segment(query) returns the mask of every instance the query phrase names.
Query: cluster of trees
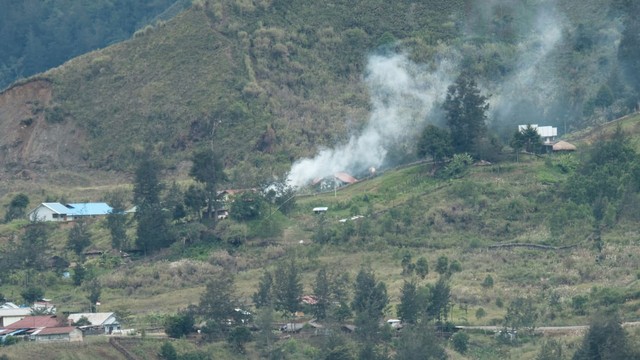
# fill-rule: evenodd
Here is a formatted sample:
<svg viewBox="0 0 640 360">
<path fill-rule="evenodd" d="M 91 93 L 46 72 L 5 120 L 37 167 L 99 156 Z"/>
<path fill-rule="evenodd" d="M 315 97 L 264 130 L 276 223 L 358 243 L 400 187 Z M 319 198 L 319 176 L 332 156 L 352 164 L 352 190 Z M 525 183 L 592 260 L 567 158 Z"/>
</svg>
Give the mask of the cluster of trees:
<svg viewBox="0 0 640 360">
<path fill-rule="evenodd" d="M 101 47 L 129 38 L 135 30 L 152 20 L 172 5 L 176 0 L 140 1 L 96 1 L 68 0 L 52 2 L 33 0 L 20 1 L 2 0 L 0 4 L 0 8 L 4 9 L 0 15 L 0 89 L 21 77 L 26 77 L 49 69 L 59 65 L 71 58 Z"/>
<path fill-rule="evenodd" d="M 489 136 L 486 123 L 489 106 L 487 97 L 481 94 L 472 72 L 466 71 L 459 75 L 454 83 L 448 89 L 445 101 L 442 106 L 445 113 L 446 129 L 433 125 L 428 125 L 422 132 L 417 144 L 417 155 L 422 158 L 429 156 L 434 161 L 434 167 L 437 171 L 450 157 L 457 155 L 457 161 L 445 172 L 447 177 L 455 177 L 460 175 L 469 164 L 464 163 L 472 160 L 466 156 L 471 156 L 477 159 L 493 159 L 498 155 L 500 148 L 497 139 Z"/>
</svg>

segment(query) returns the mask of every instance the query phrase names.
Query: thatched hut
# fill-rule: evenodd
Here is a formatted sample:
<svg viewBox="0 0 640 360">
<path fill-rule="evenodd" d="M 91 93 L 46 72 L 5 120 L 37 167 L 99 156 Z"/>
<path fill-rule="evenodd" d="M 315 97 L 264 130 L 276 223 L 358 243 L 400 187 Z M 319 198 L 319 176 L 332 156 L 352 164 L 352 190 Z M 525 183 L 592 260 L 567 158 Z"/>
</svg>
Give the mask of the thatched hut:
<svg viewBox="0 0 640 360">
<path fill-rule="evenodd" d="M 576 146 L 572 144 L 565 141 L 559 141 L 553 145 L 552 149 L 554 152 L 563 151 L 574 151 L 576 150 Z"/>
</svg>

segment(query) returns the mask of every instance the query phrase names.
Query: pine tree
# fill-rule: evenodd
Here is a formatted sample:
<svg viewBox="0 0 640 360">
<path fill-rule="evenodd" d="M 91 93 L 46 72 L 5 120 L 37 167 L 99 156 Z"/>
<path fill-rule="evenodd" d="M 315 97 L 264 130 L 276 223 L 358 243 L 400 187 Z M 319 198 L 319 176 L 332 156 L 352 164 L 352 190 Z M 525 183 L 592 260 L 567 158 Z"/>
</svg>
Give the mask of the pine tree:
<svg viewBox="0 0 640 360">
<path fill-rule="evenodd" d="M 454 84 L 449 87 L 444 105 L 444 109 L 446 113 L 446 119 L 450 132 L 454 153 L 474 153 L 474 145 L 486 134 L 486 126 L 485 122 L 487 118 L 486 112 L 489 107 L 486 97 L 481 94 L 474 79 L 467 73 L 463 73 L 456 80 Z"/>
<path fill-rule="evenodd" d="M 414 281 L 409 282 L 405 281 L 401 290 L 400 300 L 400 304 L 397 305 L 397 316 L 401 319 L 403 323 L 415 324 L 418 318 L 419 312 L 420 311 L 418 301 L 417 287 Z"/>
<path fill-rule="evenodd" d="M 279 263 L 275 271 L 275 278 L 273 292 L 275 309 L 281 311 L 292 313 L 296 312 L 299 307 L 300 298 L 302 295 L 303 288 L 299 271 L 298 266 L 293 258 L 285 263 Z"/>
<path fill-rule="evenodd" d="M 192 160 L 193 164 L 190 171 L 190 175 L 196 180 L 204 184 L 207 207 L 207 218 L 211 220 L 215 223 L 218 217 L 213 215 L 217 212 L 217 188 L 220 183 L 227 181 L 227 177 L 224 172 L 224 168 L 221 160 L 210 148 L 194 153 Z"/>
<path fill-rule="evenodd" d="M 137 221 L 136 237 L 136 245 L 145 252 L 152 251 L 168 246 L 172 241 L 172 237 L 165 212 L 162 210 L 162 206 L 160 200 L 160 194 L 162 189 L 162 185 L 159 178 L 160 174 L 160 163 L 150 156 L 148 153 L 139 164 L 135 172 L 134 189 L 134 202 L 136 205 L 136 210 L 135 217 Z"/>
</svg>

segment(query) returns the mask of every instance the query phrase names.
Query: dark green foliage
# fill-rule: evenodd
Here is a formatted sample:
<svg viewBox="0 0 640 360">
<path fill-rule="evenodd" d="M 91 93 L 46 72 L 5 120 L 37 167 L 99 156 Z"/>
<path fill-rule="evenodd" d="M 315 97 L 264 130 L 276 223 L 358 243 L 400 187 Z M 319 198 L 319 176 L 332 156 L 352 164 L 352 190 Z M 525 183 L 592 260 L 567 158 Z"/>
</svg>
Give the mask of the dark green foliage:
<svg viewBox="0 0 640 360">
<path fill-rule="evenodd" d="M 610 139 L 602 140 L 593 146 L 589 154 L 589 158 L 576 170 L 577 176 L 570 177 L 566 184 L 566 191 L 570 199 L 579 204 L 585 204 L 591 207 L 594 221 L 594 228 L 597 232 L 596 241 L 600 240 L 599 232 L 602 225 L 613 225 L 624 215 L 622 211 L 626 205 L 633 201 L 633 195 L 637 194 L 640 184 L 639 164 L 637 154 L 631 145 L 628 137 L 619 126 Z"/>
<path fill-rule="evenodd" d="M 15 251 L 14 255 L 11 260 L 14 261 L 16 266 L 20 268 L 32 268 L 37 270 L 41 270 L 45 268 L 46 260 L 46 251 L 49 247 L 48 241 L 49 231 L 46 224 L 42 222 L 31 222 L 26 226 L 19 245 Z"/>
<path fill-rule="evenodd" d="M 231 206 L 230 211 L 231 218 L 240 221 L 245 221 L 258 219 L 262 216 L 264 205 L 264 197 L 259 193 L 250 192 L 248 191 L 236 196 Z"/>
<path fill-rule="evenodd" d="M 615 314 L 598 314 L 591 320 L 589 330 L 585 335 L 581 345 L 575 353 L 573 357 L 574 360 L 584 360 L 599 359 L 606 360 L 629 359 L 639 358 L 640 354 L 635 353 L 630 345 L 627 333 L 622 328 L 619 316 Z"/>
<path fill-rule="evenodd" d="M 184 195 L 184 203 L 187 208 L 192 216 L 199 220 L 202 218 L 202 208 L 207 205 L 206 200 L 206 195 L 202 186 L 190 185 Z"/>
<path fill-rule="evenodd" d="M 136 207 L 135 219 L 137 220 L 136 239 L 136 245 L 145 252 L 153 251 L 168 246 L 172 243 L 173 239 L 169 226 L 167 216 L 160 201 L 160 193 L 163 187 L 160 181 L 160 163 L 147 153 L 143 159 L 141 160 L 135 173 L 134 186 L 134 203 Z"/>
<path fill-rule="evenodd" d="M 415 269 L 416 273 L 421 279 L 425 279 L 428 274 L 429 270 L 427 259 L 425 257 L 421 257 L 416 261 L 415 265 Z"/>
<path fill-rule="evenodd" d="M 447 359 L 446 352 L 439 342 L 438 338 L 435 334 L 433 324 L 423 319 L 419 324 L 405 327 L 401 333 L 396 349 L 396 360 L 412 360 Z"/>
<path fill-rule="evenodd" d="M 532 299 L 526 298 L 518 297 L 509 304 L 504 320 L 504 327 L 513 332 L 523 330 L 532 334 L 535 328 L 538 317 L 538 312 Z"/>
<path fill-rule="evenodd" d="M 492 288 L 494 284 L 494 280 L 492 276 L 491 275 L 487 275 L 483 281 L 481 285 L 485 288 Z"/>
<path fill-rule="evenodd" d="M 535 360 L 562 360 L 566 358 L 563 355 L 563 348 L 561 343 L 553 339 L 548 339 L 543 343 L 542 347 Z"/>
<path fill-rule="evenodd" d="M 92 325 L 92 324 L 87 317 L 83 316 L 81 316 L 78 320 L 73 323 L 73 326 L 79 327 L 82 326 Z"/>
<path fill-rule="evenodd" d="M 322 268 L 318 270 L 313 287 L 313 293 L 315 297 L 316 303 L 313 307 L 314 317 L 319 320 L 322 320 L 326 318 L 328 314 L 329 307 L 331 303 L 331 289 L 326 267 L 322 267 Z"/>
<path fill-rule="evenodd" d="M 355 313 L 355 321 L 358 336 L 367 343 L 379 341 L 384 334 L 381 331 L 379 323 L 388 304 L 389 300 L 387 293 L 386 286 L 383 282 L 377 282 L 374 273 L 369 269 L 362 268 L 359 272 L 356 278 L 354 297 L 351 306 Z"/>
<path fill-rule="evenodd" d="M 0 12 L 0 21 L 3 25 L 0 29 L 0 88 L 4 88 L 19 77 L 27 77 L 59 65 L 71 58 L 118 41 L 127 40 L 135 30 L 161 13 L 174 3 L 174 0 L 144 1 L 133 2 L 124 0 L 108 1 L 87 1 L 64 0 L 52 2 L 30 1 L 14 2 L 3 0 L 0 5 L 5 11 Z"/>
<path fill-rule="evenodd" d="M 429 293 L 429 297 L 426 309 L 426 313 L 429 319 L 435 320 L 439 323 L 447 320 L 449 315 L 449 306 L 451 299 L 451 291 L 450 286 L 444 276 L 441 276 L 434 286 L 432 286 Z"/>
<path fill-rule="evenodd" d="M 515 132 L 511 140 L 510 144 L 512 148 L 516 151 L 516 153 L 523 149 L 530 153 L 540 153 L 542 145 L 542 141 L 537 129 L 528 124 L 524 129 Z"/>
<path fill-rule="evenodd" d="M 107 215 L 106 226 L 109 230 L 111 238 L 112 247 L 117 250 L 121 250 L 128 245 L 128 238 L 126 232 L 128 215 L 124 213 L 125 211 L 125 194 L 122 192 L 113 192 L 107 195 L 107 201 L 112 208 L 113 209 L 111 213 Z"/>
<path fill-rule="evenodd" d="M 451 143 L 451 138 L 449 132 L 434 125 L 429 124 L 423 131 L 419 140 L 417 148 L 417 153 L 419 157 L 424 158 L 429 155 L 436 165 L 442 164 L 445 159 L 452 155 L 453 151 Z"/>
<path fill-rule="evenodd" d="M 447 257 L 445 256 L 441 256 L 437 259 L 436 268 L 436 272 L 441 275 L 447 274 L 449 270 L 449 261 Z"/>
<path fill-rule="evenodd" d="M 234 279 L 227 271 L 214 277 L 206 283 L 206 288 L 200 298 L 198 308 L 198 312 L 207 323 L 203 331 L 209 339 L 218 339 L 228 332 L 230 326 L 227 319 L 233 319 L 237 302 L 233 294 L 235 284 Z"/>
<path fill-rule="evenodd" d="M 72 279 L 75 286 L 80 286 L 84 280 L 86 275 L 86 270 L 81 263 L 77 263 L 75 267 L 73 269 Z"/>
<path fill-rule="evenodd" d="M 458 352 L 462 354 L 466 353 L 468 349 L 469 338 L 468 334 L 462 331 L 460 331 L 455 333 L 452 337 L 452 344 L 454 349 Z"/>
<path fill-rule="evenodd" d="M 44 290 L 42 288 L 31 285 L 25 289 L 20 293 L 21 296 L 27 304 L 31 304 L 43 298 L 44 294 Z"/>
<path fill-rule="evenodd" d="M 401 319 L 403 323 L 410 324 L 415 324 L 420 314 L 420 305 L 418 299 L 417 287 L 415 282 L 409 282 L 405 281 L 401 290 L 400 300 L 400 304 L 397 305 L 397 316 Z"/>
<path fill-rule="evenodd" d="M 247 327 L 243 326 L 239 326 L 230 331 L 229 335 L 227 337 L 227 341 L 235 351 L 240 353 L 244 353 L 244 345 L 252 340 L 252 336 L 251 332 Z"/>
<path fill-rule="evenodd" d="M 224 171 L 224 167 L 220 157 L 210 149 L 205 149 L 194 153 L 192 160 L 193 163 L 189 174 L 197 181 L 204 184 L 207 208 L 207 218 L 214 222 L 218 219 L 214 214 L 218 208 L 217 189 L 219 185 L 227 181 L 227 176 Z"/>
<path fill-rule="evenodd" d="M 469 169 L 473 163 L 473 159 L 470 155 L 466 153 L 460 154 L 455 154 L 452 159 L 439 174 L 441 177 L 446 179 L 451 178 L 459 178 L 463 177 L 468 173 Z"/>
<path fill-rule="evenodd" d="M 15 219 L 21 218 L 25 216 L 25 211 L 29 203 L 29 199 L 27 195 L 21 193 L 14 196 L 7 207 L 4 219 L 5 223 L 7 223 Z"/>
<path fill-rule="evenodd" d="M 165 332 L 169 337 L 176 338 L 180 338 L 187 335 L 192 332 L 193 333 L 195 320 L 192 312 L 188 310 L 183 310 L 174 315 L 169 315 L 165 320 L 164 326 Z"/>
<path fill-rule="evenodd" d="M 73 227 L 69 231 L 67 243 L 67 247 L 74 251 L 79 257 L 83 257 L 83 250 L 91 244 L 91 234 L 89 231 L 87 223 L 83 219 L 75 222 Z"/>
<path fill-rule="evenodd" d="M 161 347 L 159 355 L 161 359 L 166 360 L 178 360 L 178 356 L 174 346 L 168 341 L 164 341 Z"/>
<path fill-rule="evenodd" d="M 95 312 L 97 303 L 101 297 L 102 286 L 98 279 L 93 278 L 89 281 L 84 283 L 84 287 L 87 292 L 87 298 L 91 305 L 91 312 Z"/>
<path fill-rule="evenodd" d="M 256 308 L 269 307 L 273 305 L 273 297 L 272 293 L 273 281 L 273 277 L 269 271 L 265 271 L 260 279 L 257 291 L 252 295 L 252 299 Z"/>
<path fill-rule="evenodd" d="M 486 134 L 486 113 L 489 107 L 486 97 L 481 94 L 472 75 L 468 73 L 463 73 L 456 80 L 454 84 L 449 87 L 444 105 L 443 106 L 446 113 L 447 126 L 449 127 L 453 149 L 455 153 L 473 153 L 475 144 Z"/>
<path fill-rule="evenodd" d="M 302 295 L 303 287 L 301 280 L 300 270 L 294 258 L 287 259 L 289 260 L 278 263 L 275 271 L 273 291 L 274 305 L 276 310 L 291 314 L 295 312 L 299 309 L 299 300 Z"/>
</svg>

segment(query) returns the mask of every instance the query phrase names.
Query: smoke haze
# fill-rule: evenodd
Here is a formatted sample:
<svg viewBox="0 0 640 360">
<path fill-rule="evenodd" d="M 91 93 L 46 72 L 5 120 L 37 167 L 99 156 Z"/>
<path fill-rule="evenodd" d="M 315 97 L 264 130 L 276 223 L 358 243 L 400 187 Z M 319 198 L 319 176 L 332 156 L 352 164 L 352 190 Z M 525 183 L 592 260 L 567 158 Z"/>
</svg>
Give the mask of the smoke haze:
<svg viewBox="0 0 640 360">
<path fill-rule="evenodd" d="M 393 54 L 371 56 L 368 62 L 365 79 L 371 98 L 372 111 L 367 124 L 360 134 L 352 136 L 347 143 L 340 145 L 333 149 L 323 149 L 313 158 L 309 158 L 298 161 L 294 164 L 288 176 L 288 184 L 297 187 L 302 186 L 314 179 L 330 176 L 338 172 L 345 171 L 353 173 L 359 173 L 371 167 L 379 167 L 384 161 L 391 146 L 406 140 L 422 129 L 429 120 L 429 116 L 437 102 L 443 100 L 451 80 L 450 76 L 454 71 L 453 61 L 442 60 L 435 71 L 430 72 L 407 59 L 405 55 Z"/>
</svg>

